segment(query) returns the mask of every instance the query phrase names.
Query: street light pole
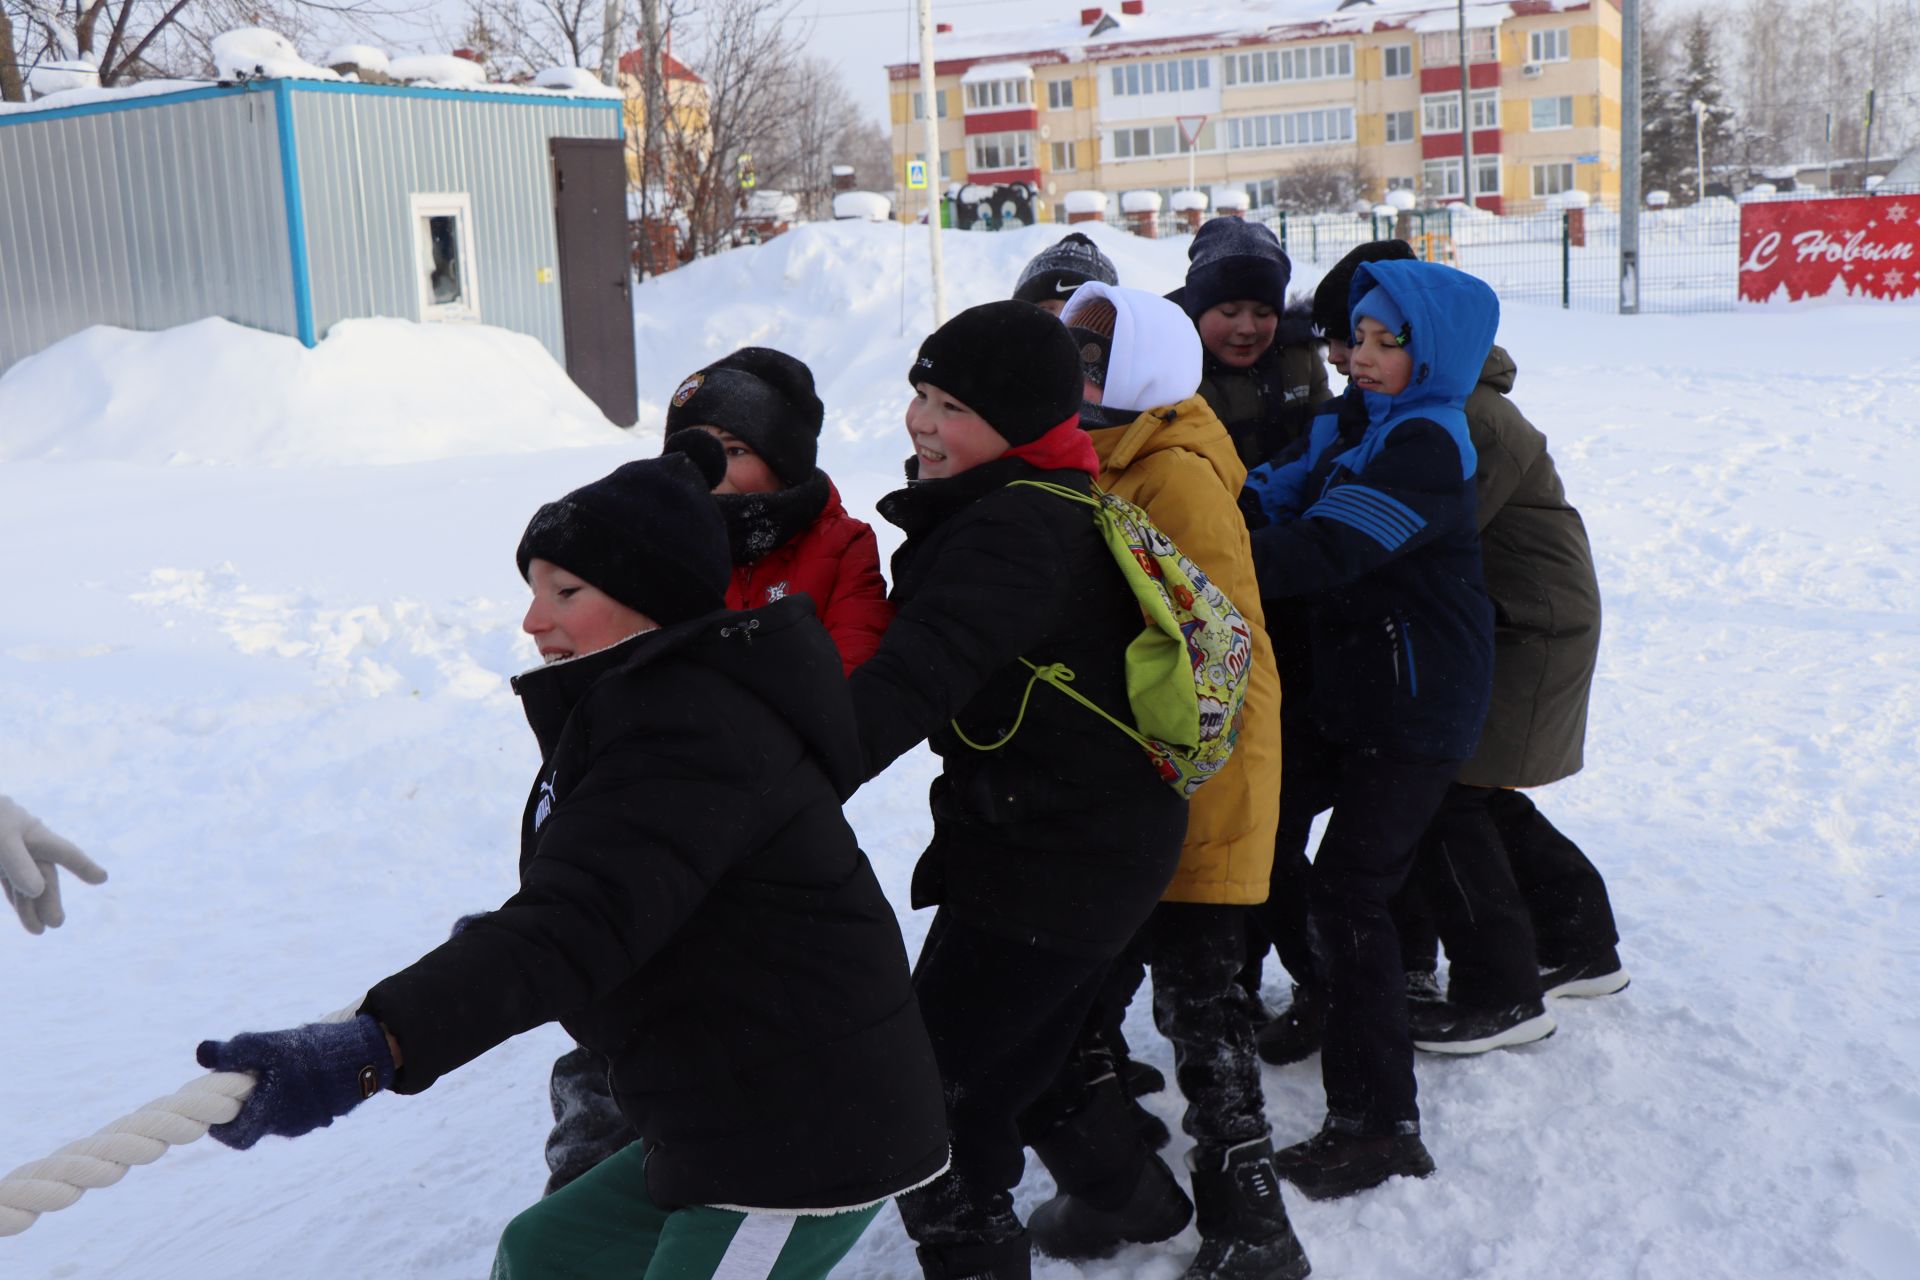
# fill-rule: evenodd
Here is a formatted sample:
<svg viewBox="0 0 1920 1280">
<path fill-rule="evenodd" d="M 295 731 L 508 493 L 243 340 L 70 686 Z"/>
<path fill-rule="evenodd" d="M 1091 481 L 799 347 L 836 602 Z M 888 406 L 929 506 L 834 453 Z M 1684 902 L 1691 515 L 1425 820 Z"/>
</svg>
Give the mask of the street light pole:
<svg viewBox="0 0 1920 1280">
<path fill-rule="evenodd" d="M 1706 105 L 1703 101 L 1696 99 L 1691 102 L 1696 121 L 1696 204 L 1705 199 L 1706 173 L 1704 163 L 1704 145 L 1703 141 L 1704 119 L 1707 109 Z"/>
<path fill-rule="evenodd" d="M 1468 209 L 1477 208 L 1474 192 L 1473 173 L 1473 147 L 1471 135 L 1470 83 L 1467 29 L 1465 13 L 1465 0 L 1457 0 L 1459 67 L 1461 80 L 1460 93 L 1460 105 L 1462 120 L 1463 192 Z"/>
<path fill-rule="evenodd" d="M 935 91 L 934 32 L 932 0 L 918 0 L 920 27 L 920 82 L 923 105 L 923 158 L 927 169 L 928 215 L 934 329 L 944 324 L 947 317 L 945 296 L 940 217 L 936 194 L 940 189 L 938 113 Z"/>
</svg>

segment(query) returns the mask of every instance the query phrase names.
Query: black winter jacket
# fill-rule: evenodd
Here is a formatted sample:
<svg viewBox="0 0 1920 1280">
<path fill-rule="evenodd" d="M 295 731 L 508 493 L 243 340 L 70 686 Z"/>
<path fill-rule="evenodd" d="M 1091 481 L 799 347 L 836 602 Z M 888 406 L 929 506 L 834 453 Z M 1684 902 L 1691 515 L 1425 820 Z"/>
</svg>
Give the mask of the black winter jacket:
<svg viewBox="0 0 1920 1280">
<path fill-rule="evenodd" d="M 1121 719 L 1128 718 L 1124 649 L 1142 629 L 1141 613 L 1084 505 L 1010 481 L 1039 480 L 1091 492 L 1091 478 L 1082 471 L 1040 469 L 1021 459 L 1004 457 L 948 479 L 915 483 L 882 499 L 878 511 L 908 534 L 892 560 L 894 620 L 878 652 L 849 679 L 870 777 L 924 739 L 944 760 L 931 794 L 936 833 L 914 876 L 914 906 L 943 904 L 973 926 L 1078 954 L 1108 954 L 1129 940 L 1173 875 L 1185 826 L 1185 802 L 1160 780 L 1140 747 L 1103 719 L 1046 684 L 1033 684 L 1021 658 L 1070 667 L 1075 689 Z"/>
<path fill-rule="evenodd" d="M 1281 312 L 1273 344 L 1252 366 L 1243 369 L 1229 366 L 1207 351 L 1204 356 L 1202 381 L 1199 390 L 1228 431 L 1244 464 L 1251 469 L 1270 461 L 1304 439 L 1318 406 L 1329 397 L 1329 379 L 1318 341 L 1312 335 L 1309 310 L 1297 304 Z"/>
<path fill-rule="evenodd" d="M 948 1150 L 940 1082 L 911 987 L 898 923 L 839 808 L 859 779 L 857 738 L 836 651 L 804 596 L 745 613 L 716 613 L 515 679 L 544 760 L 523 815 L 519 891 L 508 901 L 370 992 L 363 1008 L 390 1027 L 406 1056 L 394 1088 L 411 1094 L 513 1035 L 557 1018 L 580 1043 L 609 1059 L 614 1097 L 647 1144 L 647 1190 L 662 1205 L 715 1204 L 777 1209 L 834 1208 L 872 1202 L 927 1180 L 944 1166 Z"/>
</svg>

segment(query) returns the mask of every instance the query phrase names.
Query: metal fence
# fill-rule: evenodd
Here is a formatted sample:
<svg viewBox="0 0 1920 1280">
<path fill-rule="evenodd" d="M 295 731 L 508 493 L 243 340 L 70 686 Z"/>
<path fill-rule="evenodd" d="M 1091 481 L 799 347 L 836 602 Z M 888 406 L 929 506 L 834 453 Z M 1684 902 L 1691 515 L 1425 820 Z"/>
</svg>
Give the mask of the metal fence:
<svg viewBox="0 0 1920 1280">
<path fill-rule="evenodd" d="M 1503 299 L 1609 313 L 1619 310 L 1620 218 L 1617 204 L 1596 202 L 1579 209 L 1527 207 L 1497 215 L 1456 207 L 1406 210 L 1395 214 L 1303 214 L 1268 208 L 1253 209 L 1245 216 L 1271 226 L 1293 263 L 1329 267 L 1360 243 L 1390 237 L 1406 239 L 1421 258 L 1448 263 L 1486 280 Z M 1732 311 L 1738 306 L 1741 205 L 1721 196 L 1693 204 L 1641 210 L 1639 217 L 1639 311 L 1689 313 Z M 1156 236 L 1185 235 L 1191 228 L 1185 215 L 1165 211 L 1152 216 Z M 1832 192 L 1806 191 L 1763 197 L 1770 201 L 1834 198 Z M 1920 195 L 1920 187 L 1883 185 L 1861 195 Z M 1110 210 L 1105 221 L 1119 229 L 1136 229 L 1130 217 Z"/>
</svg>

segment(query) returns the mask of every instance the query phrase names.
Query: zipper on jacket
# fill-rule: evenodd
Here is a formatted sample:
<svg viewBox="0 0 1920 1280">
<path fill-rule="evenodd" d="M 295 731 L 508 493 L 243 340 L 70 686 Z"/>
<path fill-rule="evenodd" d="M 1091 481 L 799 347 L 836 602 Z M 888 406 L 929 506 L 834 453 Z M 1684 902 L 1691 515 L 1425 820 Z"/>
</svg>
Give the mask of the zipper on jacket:
<svg viewBox="0 0 1920 1280">
<path fill-rule="evenodd" d="M 1409 620 L 1402 618 L 1399 622 L 1399 638 L 1405 651 L 1410 695 L 1417 698 L 1418 690 L 1417 669 L 1411 635 L 1411 625 Z"/>
</svg>

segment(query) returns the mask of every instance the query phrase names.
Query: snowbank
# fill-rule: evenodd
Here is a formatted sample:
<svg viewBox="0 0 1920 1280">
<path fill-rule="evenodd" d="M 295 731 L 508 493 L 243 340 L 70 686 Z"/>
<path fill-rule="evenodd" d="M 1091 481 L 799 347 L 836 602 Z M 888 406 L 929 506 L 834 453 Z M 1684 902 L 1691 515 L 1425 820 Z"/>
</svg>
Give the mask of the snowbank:
<svg viewBox="0 0 1920 1280">
<path fill-rule="evenodd" d="M 848 191 L 835 194 L 832 204 L 835 219 L 860 219 L 877 222 L 885 222 L 891 218 L 892 202 L 887 196 L 872 192 L 858 191 Z"/>
<path fill-rule="evenodd" d="M 607 85 L 592 72 L 584 68 L 572 66 L 561 67 L 557 66 L 544 69 L 536 75 L 533 82 L 536 87 L 560 91 L 582 96 L 617 98 L 623 97 L 619 89 Z"/>
<path fill-rule="evenodd" d="M 603 443 L 616 432 L 536 340 L 485 326 L 426 326 L 388 319 L 343 321 L 312 351 L 292 339 L 212 319 L 158 333 L 92 327 L 12 367 L 0 382 L 0 461 L 112 461 L 144 464 L 285 467 L 361 463 L 392 464 Z"/>
<path fill-rule="evenodd" d="M 75 59 L 42 62 L 28 70 L 24 81 L 36 98 L 44 98 L 57 93 L 100 88 L 98 67 L 91 61 Z"/>
<path fill-rule="evenodd" d="M 480 64 L 451 54 L 417 54 L 391 58 L 388 65 L 388 74 L 397 80 L 434 86 L 468 88 L 487 85 L 486 71 Z"/>
<path fill-rule="evenodd" d="M 250 78 L 288 78 L 338 80 L 342 77 L 329 68 L 307 63 L 289 39 L 269 29 L 253 27 L 229 31 L 215 37 L 211 45 L 211 56 L 218 75 L 223 81 Z"/>
</svg>

